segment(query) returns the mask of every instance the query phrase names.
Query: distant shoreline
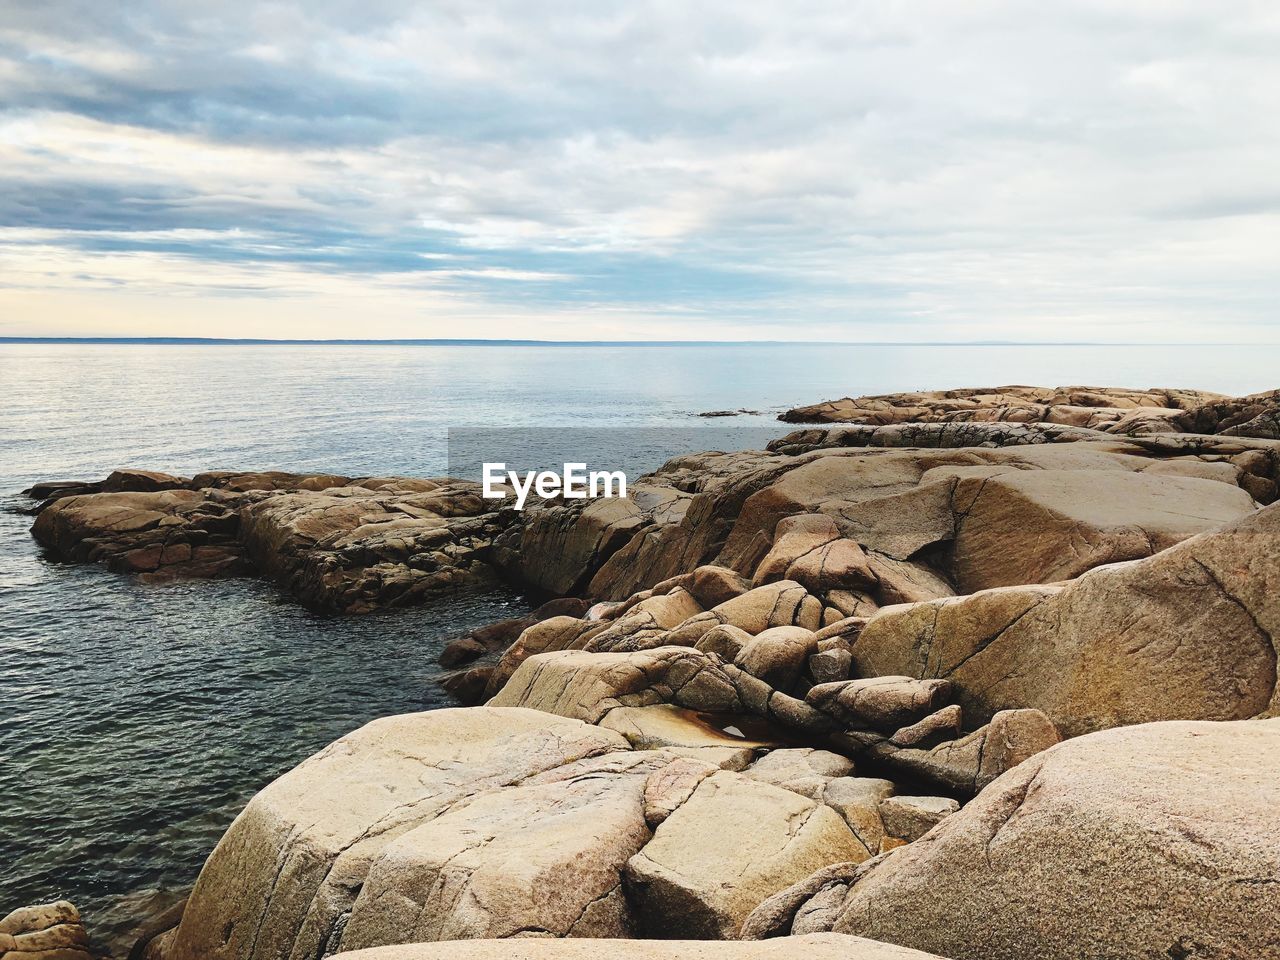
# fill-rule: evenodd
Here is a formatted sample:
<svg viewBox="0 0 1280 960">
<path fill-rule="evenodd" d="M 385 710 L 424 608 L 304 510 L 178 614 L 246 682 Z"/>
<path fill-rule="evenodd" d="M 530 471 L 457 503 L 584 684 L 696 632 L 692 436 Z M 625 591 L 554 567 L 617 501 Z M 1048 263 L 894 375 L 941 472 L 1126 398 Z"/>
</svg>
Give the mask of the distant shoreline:
<svg viewBox="0 0 1280 960">
<path fill-rule="evenodd" d="M 1031 347 L 1079 347 L 1172 346 L 1200 347 L 1211 346 L 1280 346 L 1273 343 L 1200 342 L 1138 343 L 1094 341 L 888 341 L 676 340 L 559 340 L 435 338 L 411 339 L 297 339 L 166 337 L 0 337 L 0 345 L 24 344 L 77 345 L 149 345 L 278 346 L 301 345 L 328 346 L 508 346 L 575 347 L 597 346 L 618 347 L 774 346 L 953 347 L 1006 346 Z"/>
</svg>

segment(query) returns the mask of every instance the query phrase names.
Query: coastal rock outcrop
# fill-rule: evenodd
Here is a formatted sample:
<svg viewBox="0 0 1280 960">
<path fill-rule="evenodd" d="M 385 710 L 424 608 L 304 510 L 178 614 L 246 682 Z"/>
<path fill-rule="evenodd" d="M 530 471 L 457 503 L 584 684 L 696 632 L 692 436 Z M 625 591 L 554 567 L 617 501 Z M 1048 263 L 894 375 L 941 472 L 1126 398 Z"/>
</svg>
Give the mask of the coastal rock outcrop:
<svg viewBox="0 0 1280 960">
<path fill-rule="evenodd" d="M 90 946 L 90 939 L 78 911 L 72 903 L 64 901 L 18 908 L 0 919 L 0 960 L 97 960 L 101 955 Z"/>
<path fill-rule="evenodd" d="M 1280 955 L 1280 772 L 1280 719 L 1228 722 L 1166 722 L 1115 729 L 1065 742 L 1015 768 L 916 842 L 875 861 L 832 866 L 762 904 L 744 924 L 744 937 L 764 937 L 829 930 L 872 937 L 965 960 L 1052 960 L 1088 956 L 1136 960 L 1153 956 L 1260 958 Z"/>
<path fill-rule="evenodd" d="M 241 960 L 330 955 L 343 950 L 436 940 L 529 937 L 628 937 L 646 930 L 729 937 L 758 902 L 829 862 L 866 854 L 843 818 L 830 807 L 764 781 L 665 749 L 635 750 L 619 732 L 539 711 L 490 707 L 438 711 L 379 719 L 334 743 L 256 795 L 207 860 L 177 927 L 152 941 L 145 950 L 151 960 Z M 735 838 L 745 805 L 750 807 L 755 841 L 748 851 Z"/>
<path fill-rule="evenodd" d="M 1275 713 L 1280 706 L 1277 671 L 1280 608 L 1273 599 L 1280 588 L 1280 505 L 1274 505 L 1223 528 L 1194 537 L 1144 560 L 1098 567 L 1067 583 L 999 588 L 967 596 L 885 609 L 870 619 L 851 647 L 855 671 L 864 676 L 900 674 L 918 678 L 946 678 L 969 719 L 986 720 L 1002 710 L 1029 707 L 1043 711 L 1066 737 L 1126 724 L 1175 719 L 1234 720 Z"/>
<path fill-rule="evenodd" d="M 65 560 L 102 562 L 117 570 L 163 579 L 256 573 L 273 580 L 310 607 L 350 613 L 420 602 L 424 597 L 496 575 L 488 561 L 495 541 L 513 521 L 512 512 L 481 498 L 478 484 L 446 479 L 365 478 L 277 473 L 207 473 L 188 479 L 137 471 L 116 473 L 100 484 L 36 485 L 28 493 L 47 496 L 38 509 L 32 533 L 40 543 Z"/>
<path fill-rule="evenodd" d="M 845 935 L 816 934 L 792 938 L 785 942 L 726 942 L 673 939 L 614 941 L 606 945 L 595 941 L 531 939 L 516 941 L 472 941 L 387 947 L 339 954 L 333 960 L 600 960 L 603 956 L 609 960 L 791 960 L 798 955 L 810 960 L 942 960 L 931 955 L 893 945 Z"/>
<path fill-rule="evenodd" d="M 939 422 L 990 422 L 1049 423 L 1103 430 L 1115 427 L 1140 412 L 1144 423 L 1155 417 L 1165 421 L 1210 402 L 1230 399 L 1222 395 L 1203 391 L 1162 389 L 1134 390 L 1121 388 L 1076 386 L 1045 388 L 1020 385 L 902 393 L 841 399 L 788 410 L 778 418 L 787 423 L 857 423 L 875 425 Z"/>
</svg>

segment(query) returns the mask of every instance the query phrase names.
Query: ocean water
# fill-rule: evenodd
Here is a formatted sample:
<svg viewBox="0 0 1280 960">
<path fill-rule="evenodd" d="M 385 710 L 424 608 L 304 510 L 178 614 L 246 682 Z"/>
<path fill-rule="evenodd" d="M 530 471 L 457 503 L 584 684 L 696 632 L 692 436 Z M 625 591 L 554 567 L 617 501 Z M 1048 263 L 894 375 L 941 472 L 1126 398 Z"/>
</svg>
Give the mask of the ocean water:
<svg viewBox="0 0 1280 960">
<path fill-rule="evenodd" d="M 223 467 L 431 476 L 447 471 L 449 428 L 594 430 L 592 456 L 633 475 L 682 450 L 752 445 L 792 429 L 772 419 L 787 406 L 864 393 L 1012 383 L 1198 387 L 1236 394 L 1276 388 L 1280 348 L 1252 346 L 1019 347 L 770 345 L 674 346 L 347 346 L 0 345 L 0 797 L 0 914 L 20 904 L 66 897 L 78 904 L 100 939 L 124 944 L 136 920 L 188 887 L 210 849 L 242 804 L 268 781 L 335 738 L 379 715 L 448 705 L 436 679 L 435 655 L 453 635 L 526 609 L 526 599 L 506 588 L 448 598 L 428 607 L 357 618 L 324 618 L 302 610 L 265 584 L 248 580 L 149 585 L 97 568 L 54 564 L 32 542 L 19 491 L 39 479 L 98 479 L 117 467 L 141 467 L 184 474 Z M 742 408 L 757 412 L 728 420 L 699 420 L 699 411 Z"/>
</svg>

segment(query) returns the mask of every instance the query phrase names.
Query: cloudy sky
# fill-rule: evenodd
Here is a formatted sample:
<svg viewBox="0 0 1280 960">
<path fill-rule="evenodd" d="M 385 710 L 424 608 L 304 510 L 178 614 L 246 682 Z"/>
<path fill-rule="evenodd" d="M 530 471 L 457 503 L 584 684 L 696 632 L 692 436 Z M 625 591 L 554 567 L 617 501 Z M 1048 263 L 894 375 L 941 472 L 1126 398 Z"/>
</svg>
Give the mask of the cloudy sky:
<svg viewBox="0 0 1280 960">
<path fill-rule="evenodd" d="M 607 2 L 145 2 L 0 0 L 0 336 L 51 335 L 633 339 L 1280 341 L 1280 6 L 1270 0 L 1075 2 Z"/>
</svg>

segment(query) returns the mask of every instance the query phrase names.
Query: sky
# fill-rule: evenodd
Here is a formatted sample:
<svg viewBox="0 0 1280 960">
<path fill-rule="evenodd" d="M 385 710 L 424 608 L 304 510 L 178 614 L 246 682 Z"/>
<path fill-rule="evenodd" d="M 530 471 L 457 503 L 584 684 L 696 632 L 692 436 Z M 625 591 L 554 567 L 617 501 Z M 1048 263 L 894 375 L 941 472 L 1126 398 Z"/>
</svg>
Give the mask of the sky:
<svg viewBox="0 0 1280 960">
<path fill-rule="evenodd" d="M 1239 0 L 808 2 L 402 2 L 206 3 L 0 0 L 0 336 L 118 336 L 938 341 L 1280 342 L 1280 4 Z"/>
</svg>

